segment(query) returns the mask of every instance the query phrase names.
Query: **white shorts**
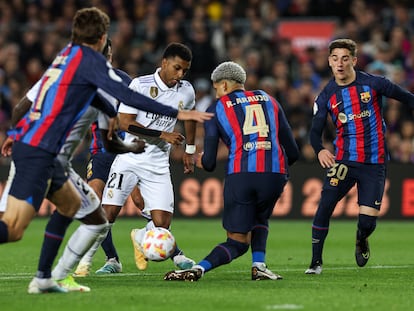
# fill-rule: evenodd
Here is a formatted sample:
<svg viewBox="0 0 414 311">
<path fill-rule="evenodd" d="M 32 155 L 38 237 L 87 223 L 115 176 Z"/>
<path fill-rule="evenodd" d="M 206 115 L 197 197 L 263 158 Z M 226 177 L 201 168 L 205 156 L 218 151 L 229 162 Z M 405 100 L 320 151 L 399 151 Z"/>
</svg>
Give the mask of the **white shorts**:
<svg viewBox="0 0 414 311">
<path fill-rule="evenodd" d="M 15 166 L 13 160 L 10 165 L 9 173 L 8 178 L 2 193 L 0 203 L 0 212 L 5 212 L 5 211 L 7 207 L 7 202 L 8 196 L 12 181 L 14 177 L 15 173 Z"/>
<path fill-rule="evenodd" d="M 73 168 L 68 169 L 69 178 L 74 185 L 81 197 L 81 206 L 77 213 L 75 214 L 74 218 L 79 219 L 83 218 L 94 211 L 100 207 L 100 202 L 99 198 L 93 189 L 88 185 L 86 181 L 79 176 Z"/>
<path fill-rule="evenodd" d="M 102 205 L 108 205 L 123 206 L 135 186 L 138 185 L 144 200 L 144 213 L 148 213 L 153 210 L 161 210 L 173 213 L 174 209 L 174 197 L 173 188 L 171 180 L 170 172 L 159 174 L 143 169 L 140 165 L 133 162 L 130 157 L 123 157 L 123 155 L 118 155 L 112 165 L 104 191 L 102 201 Z"/>
</svg>

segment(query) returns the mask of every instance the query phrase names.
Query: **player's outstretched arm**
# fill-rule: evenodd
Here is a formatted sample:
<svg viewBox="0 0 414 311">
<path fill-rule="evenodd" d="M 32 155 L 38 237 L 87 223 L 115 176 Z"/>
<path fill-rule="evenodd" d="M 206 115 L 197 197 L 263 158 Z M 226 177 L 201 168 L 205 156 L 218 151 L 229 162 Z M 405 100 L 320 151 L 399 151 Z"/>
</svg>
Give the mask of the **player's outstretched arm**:
<svg viewBox="0 0 414 311">
<path fill-rule="evenodd" d="M 175 132 L 166 132 L 147 128 L 138 126 L 131 123 L 128 127 L 127 132 L 137 136 L 142 135 L 148 136 L 151 137 L 157 137 L 169 143 L 174 145 L 178 145 L 182 144 L 185 139 L 185 138 L 181 133 Z"/>
<path fill-rule="evenodd" d="M 203 123 L 203 122 L 211 119 L 214 115 L 213 113 L 203 112 L 202 112 L 195 110 L 179 110 L 177 115 L 177 119 L 182 120 L 192 120 Z"/>
</svg>

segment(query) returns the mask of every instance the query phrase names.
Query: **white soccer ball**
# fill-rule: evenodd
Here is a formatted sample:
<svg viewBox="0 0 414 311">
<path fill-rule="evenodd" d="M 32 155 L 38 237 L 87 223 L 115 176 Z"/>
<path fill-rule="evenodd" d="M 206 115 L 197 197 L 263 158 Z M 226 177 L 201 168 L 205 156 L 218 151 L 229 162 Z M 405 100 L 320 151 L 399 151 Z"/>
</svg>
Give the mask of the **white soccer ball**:
<svg viewBox="0 0 414 311">
<path fill-rule="evenodd" d="M 174 237 L 170 231 L 164 228 L 160 227 L 156 227 L 146 232 L 141 245 L 144 254 L 147 259 L 153 261 L 163 261 L 169 258 L 173 253 L 176 247 L 176 243 Z"/>
</svg>

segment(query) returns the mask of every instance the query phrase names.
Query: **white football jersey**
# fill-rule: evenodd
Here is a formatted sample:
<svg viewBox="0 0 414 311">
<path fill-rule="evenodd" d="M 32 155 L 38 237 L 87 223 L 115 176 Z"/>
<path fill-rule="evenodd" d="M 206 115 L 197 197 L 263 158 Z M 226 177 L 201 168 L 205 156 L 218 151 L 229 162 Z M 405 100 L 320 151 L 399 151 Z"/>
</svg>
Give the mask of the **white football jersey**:
<svg viewBox="0 0 414 311">
<path fill-rule="evenodd" d="M 187 81 L 181 81 L 173 87 L 168 87 L 161 79 L 159 75 L 159 67 L 154 74 L 143 76 L 133 79 L 129 87 L 134 90 L 163 104 L 169 106 L 182 110 L 192 110 L 195 105 L 195 92 L 193 86 Z M 160 139 L 143 136 L 139 138 L 146 140 L 147 144 L 145 152 L 138 154 L 130 153 L 119 155 L 119 157 L 132 157 L 134 161 L 138 161 L 143 168 L 152 171 L 160 173 L 165 173 L 169 171 L 169 157 L 171 145 Z M 136 114 L 136 121 L 146 127 L 150 129 L 158 130 L 168 132 L 172 132 L 178 119 L 139 110 L 121 103 L 118 111 L 122 113 L 131 114 Z M 126 142 L 130 142 L 137 137 L 126 132 L 125 139 Z"/>
</svg>

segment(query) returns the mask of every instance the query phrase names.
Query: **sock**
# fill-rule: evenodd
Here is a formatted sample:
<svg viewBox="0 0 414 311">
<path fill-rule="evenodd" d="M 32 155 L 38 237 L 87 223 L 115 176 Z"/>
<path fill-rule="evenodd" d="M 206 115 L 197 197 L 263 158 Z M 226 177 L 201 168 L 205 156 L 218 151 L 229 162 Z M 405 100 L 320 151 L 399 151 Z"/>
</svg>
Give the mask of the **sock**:
<svg viewBox="0 0 414 311">
<path fill-rule="evenodd" d="M 0 221 L 0 244 L 5 243 L 7 243 L 8 239 L 8 228 L 6 224 L 6 223 L 1 220 Z"/>
<path fill-rule="evenodd" d="M 107 233 L 110 227 L 106 224 L 96 225 L 89 225 L 81 224 L 77 229 L 72 235 L 68 242 L 64 251 L 56 267 L 52 270 L 52 275 L 54 279 L 58 280 L 66 278 L 69 273 L 78 263 L 81 257 L 90 249 L 91 245 L 95 242 L 99 235 L 103 234 L 103 232 Z"/>
<path fill-rule="evenodd" d="M 38 266 L 38 270 L 35 277 L 42 278 L 51 278 L 51 269 L 53 262 L 57 255 L 60 246 L 64 237 L 66 231 L 73 219 L 62 215 L 59 212 L 55 211 L 51 216 L 49 221 L 46 227 L 40 256 Z"/>
<path fill-rule="evenodd" d="M 313 220 L 312 229 L 312 259 L 311 266 L 315 265 L 316 263 L 321 264 L 323 263 L 322 258 L 323 249 L 325 241 L 329 231 L 330 218 L 338 200 L 337 194 L 333 191 L 326 190 L 324 189 L 322 193 L 321 200 Z"/>
<path fill-rule="evenodd" d="M 359 240 L 368 238 L 373 232 L 375 230 L 376 226 L 377 216 L 371 216 L 363 214 L 359 214 L 358 220 L 358 224 L 357 239 Z"/>
<path fill-rule="evenodd" d="M 252 235 L 251 240 L 251 242 L 252 262 L 261 262 L 265 263 L 265 255 L 268 233 L 268 226 L 262 225 L 256 225 L 255 227 L 254 225 L 251 235 Z"/>
<path fill-rule="evenodd" d="M 101 245 L 106 255 L 106 257 L 107 259 L 114 258 L 119 262 L 119 257 L 116 250 L 115 246 L 113 242 L 111 229 L 110 229 L 107 234 L 107 235 L 104 240 L 103 240 Z M 110 226 L 113 226 L 113 222 L 112 225 Z"/>
<path fill-rule="evenodd" d="M 94 256 L 101 245 L 104 239 L 105 239 L 113 224 L 109 222 L 106 226 L 106 230 L 104 230 L 100 233 L 98 235 L 95 241 L 80 261 L 80 262 L 85 263 L 87 263 L 91 264 Z"/>
<path fill-rule="evenodd" d="M 176 247 L 173 253 L 170 258 L 173 259 L 175 256 L 180 255 L 184 255 L 184 252 L 179 248 L 177 244 L 176 243 Z"/>
<path fill-rule="evenodd" d="M 218 245 L 212 250 L 210 254 L 205 257 L 198 265 L 202 266 L 205 270 L 205 272 L 222 265 L 230 263 L 233 260 L 237 258 L 247 252 L 249 247 L 249 244 L 242 243 L 232 239 L 228 238 L 227 237 L 227 241 Z"/>
<path fill-rule="evenodd" d="M 322 264 L 322 255 L 324 243 L 327 236 L 328 235 L 329 227 L 320 227 L 313 225 L 312 226 L 312 260 L 311 265 L 313 265 L 317 263 Z"/>
</svg>

